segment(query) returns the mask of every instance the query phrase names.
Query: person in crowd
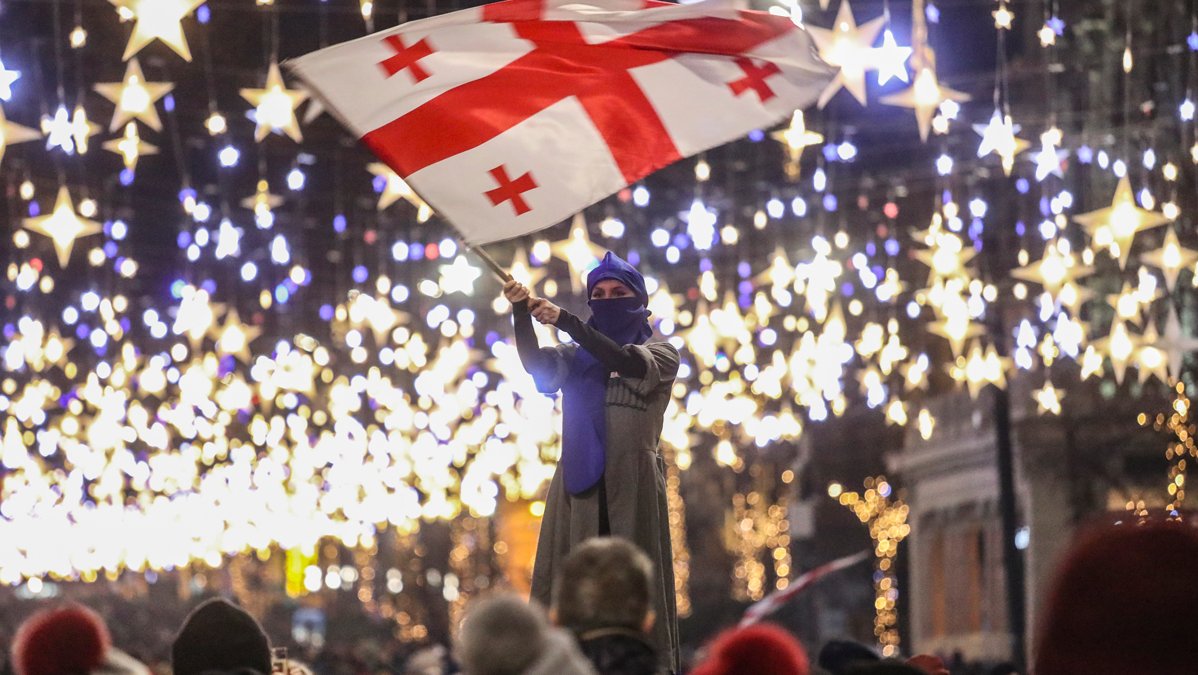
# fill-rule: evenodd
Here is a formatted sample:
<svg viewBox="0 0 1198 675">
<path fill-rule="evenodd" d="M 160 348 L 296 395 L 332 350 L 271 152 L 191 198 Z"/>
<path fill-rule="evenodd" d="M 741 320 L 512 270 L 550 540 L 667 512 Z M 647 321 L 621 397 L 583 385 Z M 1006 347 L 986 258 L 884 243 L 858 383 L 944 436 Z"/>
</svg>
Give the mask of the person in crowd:
<svg viewBox="0 0 1198 675">
<path fill-rule="evenodd" d="M 512 595 L 499 595 L 481 600 L 471 607 L 462 625 L 458 638 L 457 651 L 464 675 L 596 675 L 588 662 L 579 651 L 568 634 L 550 626 L 541 608 Z"/>
<path fill-rule="evenodd" d="M 264 675 L 272 671 L 271 651 L 268 639 L 258 622 L 248 613 L 225 600 L 217 598 L 202 603 L 188 616 L 172 645 L 171 661 L 174 675 L 200 675 L 208 671 L 255 671 Z"/>
<path fill-rule="evenodd" d="M 817 660 L 818 666 L 832 675 L 846 675 L 849 669 L 856 666 L 872 664 L 880 661 L 880 656 L 869 647 L 857 642 L 846 640 L 830 640 L 821 647 Z"/>
<path fill-rule="evenodd" d="M 544 298 L 535 298 L 519 281 L 505 283 L 504 296 L 512 303 L 517 348 L 523 364 L 543 393 L 563 392 L 562 457 L 551 480 L 534 563 L 532 597 L 548 607 L 554 582 L 569 551 L 590 537 L 612 535 L 631 540 L 650 557 L 654 571 L 652 594 L 655 602 L 654 640 L 662 666 L 676 672 L 679 668 L 676 603 L 665 487 L 665 468 L 658 446 L 666 408 L 679 364 L 678 351 L 667 342 L 652 342 L 645 278 L 631 265 L 611 252 L 588 274 L 587 289 L 591 317 L 586 322 Z M 541 349 L 532 325 L 533 319 L 569 334 L 574 343 Z"/>
<path fill-rule="evenodd" d="M 78 604 L 70 604 L 59 608 L 38 612 L 25 621 L 17 631 L 12 644 L 12 665 L 15 675 L 85 675 L 93 673 L 104 673 L 112 675 L 151 675 L 148 668 L 112 645 L 109 632 L 103 619 L 90 609 Z"/>
<path fill-rule="evenodd" d="M 767 623 L 760 623 L 741 628 L 730 629 L 718 636 L 712 644 L 705 659 L 692 671 L 690 675 L 759 675 L 767 673 L 774 675 L 808 675 L 810 671 L 807 654 L 794 636 L 778 626 Z"/>
<path fill-rule="evenodd" d="M 658 658 L 651 640 L 651 632 L 655 617 L 652 608 L 653 565 L 646 555 L 629 541 L 613 537 L 590 539 L 576 547 L 565 560 L 554 591 L 551 618 L 559 625 L 573 633 L 583 652 L 601 675 L 651 675 L 658 672 Z"/>
<path fill-rule="evenodd" d="M 1191 675 L 1198 672 L 1198 552 L 1198 532 L 1193 527 L 1174 522 L 1106 526 L 1086 531 L 1075 541 L 1061 563 L 1044 606 L 1036 644 L 1034 675 Z"/>
</svg>

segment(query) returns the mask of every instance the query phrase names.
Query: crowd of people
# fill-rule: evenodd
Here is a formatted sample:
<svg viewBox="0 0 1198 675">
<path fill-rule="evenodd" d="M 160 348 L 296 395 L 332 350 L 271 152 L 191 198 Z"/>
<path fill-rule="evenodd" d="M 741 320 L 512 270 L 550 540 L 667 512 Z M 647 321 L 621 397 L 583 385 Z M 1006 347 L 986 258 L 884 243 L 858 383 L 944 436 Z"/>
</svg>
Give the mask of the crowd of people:
<svg viewBox="0 0 1198 675">
<path fill-rule="evenodd" d="M 1198 672 L 1198 565 L 1198 530 L 1177 523 L 1108 526 L 1081 535 L 1061 565 L 1037 636 L 1033 675 L 1191 675 Z M 653 637 L 654 611 L 652 562 L 637 546 L 620 538 L 600 537 L 581 543 L 564 561 L 548 608 L 511 594 L 496 594 L 472 602 L 452 648 L 436 647 L 389 664 L 375 664 L 372 671 L 438 675 L 654 675 L 663 672 Z M 175 675 L 308 675 L 332 671 L 321 659 L 307 665 L 272 646 L 260 623 L 246 611 L 223 598 L 206 599 L 177 624 L 150 603 L 141 611 L 102 618 L 97 611 L 74 602 L 42 610 L 24 619 L 12 638 L 2 671 L 6 675 L 143 675 L 171 673 Z M 904 659 L 882 659 L 870 647 L 850 641 L 829 641 L 812 660 L 790 631 L 769 622 L 729 628 L 701 650 L 692 675 L 959 675 L 936 656 L 923 654 Z M 999 666 L 993 675 L 1019 673 L 1013 666 Z"/>
</svg>

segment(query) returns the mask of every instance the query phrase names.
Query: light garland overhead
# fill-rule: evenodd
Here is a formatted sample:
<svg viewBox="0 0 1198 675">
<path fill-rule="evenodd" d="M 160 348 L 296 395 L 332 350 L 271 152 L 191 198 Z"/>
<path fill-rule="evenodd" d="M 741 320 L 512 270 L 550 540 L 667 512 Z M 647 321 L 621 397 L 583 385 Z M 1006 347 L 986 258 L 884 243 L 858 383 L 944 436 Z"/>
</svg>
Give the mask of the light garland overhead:
<svg viewBox="0 0 1198 675">
<path fill-rule="evenodd" d="M 815 26 L 806 26 L 819 51 L 820 57 L 829 64 L 840 69 L 836 76 L 825 89 L 819 98 L 818 107 L 824 107 L 841 88 L 845 89 L 863 106 L 866 102 L 866 91 L 865 74 L 867 70 L 877 70 L 877 65 L 873 57 L 872 46 L 885 23 L 885 17 L 878 17 L 858 26 L 852 12 L 849 0 L 842 0 L 832 29 L 826 29 Z"/>
<path fill-rule="evenodd" d="M 309 96 L 307 91 L 300 89 L 287 89 L 277 63 L 272 62 L 269 69 L 265 87 L 260 89 L 242 89 L 239 94 L 255 107 L 255 119 L 256 123 L 255 140 L 260 143 L 272 132 L 285 134 L 297 143 L 302 142 L 303 138 L 296 115 L 296 110 Z"/>
<path fill-rule="evenodd" d="M 175 84 L 167 83 L 146 82 L 138 59 L 134 58 L 129 61 L 123 81 L 119 83 L 104 83 L 95 85 L 94 90 L 117 106 L 108 131 L 114 131 L 133 119 L 141 121 L 155 131 L 162 131 L 162 126 L 155 107 L 157 101 L 173 90 Z"/>
<path fill-rule="evenodd" d="M 191 53 L 182 29 L 182 20 L 191 14 L 205 0 L 109 0 L 116 8 L 122 20 L 133 20 L 135 24 L 122 60 L 127 61 L 138 53 L 151 42 L 157 39 L 168 46 L 186 61 L 192 61 Z"/>
<path fill-rule="evenodd" d="M 99 233 L 103 229 L 99 223 L 79 216 L 76 212 L 73 201 L 67 188 L 62 186 L 58 193 L 53 211 L 49 215 L 24 219 L 23 228 L 50 238 L 56 251 L 60 268 L 67 268 L 76 240 Z"/>
</svg>

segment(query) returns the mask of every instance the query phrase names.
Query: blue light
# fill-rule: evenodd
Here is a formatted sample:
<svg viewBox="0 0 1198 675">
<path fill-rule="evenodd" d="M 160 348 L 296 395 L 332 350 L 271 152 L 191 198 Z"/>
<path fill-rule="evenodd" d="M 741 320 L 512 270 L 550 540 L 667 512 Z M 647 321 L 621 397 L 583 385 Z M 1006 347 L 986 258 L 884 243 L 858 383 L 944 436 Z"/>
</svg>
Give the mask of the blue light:
<svg viewBox="0 0 1198 675">
<path fill-rule="evenodd" d="M 929 22 L 936 24 L 938 24 L 940 19 L 940 11 L 934 4 L 928 3 L 925 9 L 925 14 Z"/>
<path fill-rule="evenodd" d="M 640 263 L 640 256 L 638 252 L 634 250 L 628 251 L 627 260 L 631 265 L 636 266 Z"/>
<path fill-rule="evenodd" d="M 117 245 L 114 241 L 110 241 L 105 243 L 103 250 L 107 258 L 111 258 L 115 257 L 118 251 Z"/>
<path fill-rule="evenodd" d="M 1016 235 L 1020 237 L 1024 236 L 1026 229 L 1026 224 L 1021 220 L 1015 223 L 1015 231 Z"/>
<path fill-rule="evenodd" d="M 887 254 L 892 257 L 897 256 L 900 251 L 900 245 L 897 239 L 892 238 L 886 240 L 884 247 Z"/>
<path fill-rule="evenodd" d="M 765 132 L 759 129 L 754 129 L 749 132 L 748 137 L 750 141 L 755 143 L 764 140 L 765 136 Z"/>
<path fill-rule="evenodd" d="M 122 186 L 127 187 L 132 184 L 135 178 L 135 173 L 132 169 L 124 168 L 119 175 L 119 181 Z"/>
<path fill-rule="evenodd" d="M 211 279 L 207 279 L 200 283 L 200 288 L 206 292 L 210 295 L 215 294 L 216 290 L 216 282 Z"/>
<path fill-rule="evenodd" d="M 1077 148 L 1076 155 L 1080 164 L 1090 164 L 1093 160 L 1093 151 L 1088 145 L 1084 145 Z"/>
<path fill-rule="evenodd" d="M 285 304 L 291 296 L 290 292 L 284 284 L 279 284 L 275 290 L 275 299 L 281 304 Z"/>
<path fill-rule="evenodd" d="M 337 214 L 333 220 L 333 228 L 336 233 L 344 233 L 347 227 L 347 220 L 344 214 Z"/>
<path fill-rule="evenodd" d="M 196 10 L 195 15 L 198 21 L 202 24 L 207 24 L 211 19 L 210 10 L 206 4 L 202 5 Z"/>
<path fill-rule="evenodd" d="M 417 242 L 409 245 L 408 252 L 409 260 L 415 261 L 423 259 L 424 255 L 424 248 L 423 244 Z"/>
<path fill-rule="evenodd" d="M 320 319 L 327 322 L 332 320 L 334 316 L 334 309 L 330 304 L 325 304 L 320 307 L 319 311 L 319 315 Z"/>
<path fill-rule="evenodd" d="M 177 236 L 177 246 L 181 249 L 186 249 L 192 242 L 191 234 L 187 231 L 181 231 Z"/>
<path fill-rule="evenodd" d="M 747 278 L 751 273 L 751 268 L 750 264 L 746 261 L 739 262 L 737 267 L 738 275 L 742 278 Z"/>
<path fill-rule="evenodd" d="M 170 294 L 175 300 L 181 299 L 183 290 L 186 287 L 186 283 L 181 279 L 177 279 L 170 285 Z"/>
<path fill-rule="evenodd" d="M 30 217 L 37 217 L 40 213 L 40 208 L 36 201 L 31 201 L 28 206 L 28 210 Z"/>
<path fill-rule="evenodd" d="M 1016 180 L 1016 187 L 1017 191 L 1021 194 L 1027 194 L 1030 188 L 1030 184 L 1027 179 L 1022 177 Z"/>
<path fill-rule="evenodd" d="M 837 160 L 837 146 L 829 143 L 822 146 L 822 151 L 826 161 L 833 162 Z"/>
<path fill-rule="evenodd" d="M 375 176 L 372 181 L 372 186 L 373 190 L 377 193 L 382 193 L 386 188 L 387 184 L 387 180 L 385 176 Z"/>
<path fill-rule="evenodd" d="M 829 212 L 835 212 L 838 207 L 838 201 L 835 195 L 830 193 L 824 194 L 823 203 L 824 209 Z"/>
<path fill-rule="evenodd" d="M 870 241 L 866 243 L 865 250 L 866 255 L 871 257 L 876 255 L 877 249 L 875 242 Z"/>
<path fill-rule="evenodd" d="M 367 268 L 363 265 L 354 266 L 352 273 L 352 277 L 355 283 L 363 283 L 367 280 L 368 276 Z"/>
<path fill-rule="evenodd" d="M 712 270 L 713 266 L 709 258 L 704 258 L 700 260 L 699 268 L 701 272 L 706 272 Z"/>
<path fill-rule="evenodd" d="M 752 293 L 754 287 L 752 282 L 747 280 L 742 280 L 738 285 L 738 292 L 743 295 L 746 296 Z"/>
<path fill-rule="evenodd" d="M 163 99 L 164 109 L 169 113 L 175 111 L 175 100 L 172 94 L 167 94 Z"/>
<path fill-rule="evenodd" d="M 1186 40 L 1187 44 L 1191 51 L 1198 51 L 1198 30 L 1190 33 Z"/>
</svg>

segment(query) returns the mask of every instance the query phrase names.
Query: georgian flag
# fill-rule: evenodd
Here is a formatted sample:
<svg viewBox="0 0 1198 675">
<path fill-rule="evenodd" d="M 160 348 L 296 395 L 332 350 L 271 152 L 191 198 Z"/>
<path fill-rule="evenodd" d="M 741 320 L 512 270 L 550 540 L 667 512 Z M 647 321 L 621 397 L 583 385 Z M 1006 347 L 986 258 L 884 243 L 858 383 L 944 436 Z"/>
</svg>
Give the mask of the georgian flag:
<svg viewBox="0 0 1198 675">
<path fill-rule="evenodd" d="M 528 234 L 552 225 L 672 162 L 771 125 L 814 101 L 836 72 L 817 58 L 810 36 L 788 18 L 735 8 L 732 0 L 707 0 L 685 6 L 649 0 L 510 0 L 412 22 L 301 57 L 288 65 L 333 114 L 474 245 Z"/>
</svg>

